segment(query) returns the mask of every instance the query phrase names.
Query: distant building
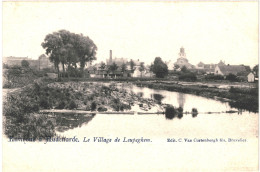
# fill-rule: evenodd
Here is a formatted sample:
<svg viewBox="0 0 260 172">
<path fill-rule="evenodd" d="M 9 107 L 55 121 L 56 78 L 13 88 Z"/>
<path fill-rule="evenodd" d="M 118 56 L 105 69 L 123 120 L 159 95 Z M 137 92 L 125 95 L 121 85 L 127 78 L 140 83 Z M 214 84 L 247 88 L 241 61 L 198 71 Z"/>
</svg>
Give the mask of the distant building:
<svg viewBox="0 0 260 172">
<path fill-rule="evenodd" d="M 217 64 L 204 64 L 203 62 L 199 62 L 196 67 L 196 68 L 198 71 L 202 71 L 208 74 L 216 72 L 215 71 L 215 69 L 217 65 L 221 66 L 225 65 L 225 63 L 221 61 Z"/>
<path fill-rule="evenodd" d="M 39 56 L 38 60 L 36 60 L 26 57 L 14 57 L 12 56 L 8 57 L 4 57 L 3 59 L 3 63 L 9 66 L 21 66 L 21 62 L 24 60 L 28 61 L 29 63 L 29 67 L 33 69 L 40 70 L 41 70 L 45 68 L 53 68 L 53 64 L 50 62 L 48 57 L 44 54 L 40 55 L 42 56 Z"/>
<path fill-rule="evenodd" d="M 187 69 L 190 69 L 194 67 L 189 63 L 187 57 L 186 59 L 186 54 L 184 48 L 182 48 L 184 47 L 180 48 L 179 57 L 177 60 L 178 61 L 174 63 L 174 65 L 178 65 L 181 69 L 183 66 L 186 66 Z"/>
<path fill-rule="evenodd" d="M 43 54 L 39 56 L 38 60 L 39 70 L 41 70 L 45 68 L 53 68 L 53 63 L 51 63 L 48 57 L 44 54 Z"/>
<path fill-rule="evenodd" d="M 170 61 L 165 62 L 167 66 L 169 71 L 173 71 L 174 69 L 174 62 L 172 60 L 168 60 Z"/>
<path fill-rule="evenodd" d="M 249 82 L 254 82 L 255 80 L 255 76 L 251 71 L 247 76 L 248 83 Z"/>
<path fill-rule="evenodd" d="M 9 66 L 21 66 L 21 62 L 24 60 L 28 60 L 27 61 L 29 60 L 33 60 L 28 58 L 29 57 L 18 57 L 10 56 L 8 57 L 3 57 L 3 63 Z"/>
<path fill-rule="evenodd" d="M 222 65 L 218 65 L 215 67 L 215 71 L 214 74 L 217 75 L 221 75 L 225 76 L 229 74 L 232 74 L 237 75 L 237 74 L 242 72 L 246 72 L 246 70 L 245 66 L 241 65 L 226 65 L 220 66 Z"/>
</svg>

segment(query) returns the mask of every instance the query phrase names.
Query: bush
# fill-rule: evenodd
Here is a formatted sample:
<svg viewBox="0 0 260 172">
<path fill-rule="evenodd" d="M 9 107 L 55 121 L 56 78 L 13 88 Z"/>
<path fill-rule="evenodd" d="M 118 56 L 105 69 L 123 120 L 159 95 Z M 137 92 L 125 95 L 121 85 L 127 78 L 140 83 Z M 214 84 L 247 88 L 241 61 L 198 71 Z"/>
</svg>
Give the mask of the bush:
<svg viewBox="0 0 260 172">
<path fill-rule="evenodd" d="M 17 139 L 28 139 L 32 140 L 46 139 L 46 138 L 55 136 L 55 120 L 53 119 L 49 119 L 47 115 L 39 114 L 41 115 L 35 114 L 27 114 L 24 121 L 19 123 L 16 122 L 15 119 L 11 119 L 7 122 L 9 123 L 4 123 L 4 130 L 7 137 Z"/>
<path fill-rule="evenodd" d="M 66 107 L 66 103 L 64 101 L 60 101 L 62 102 L 59 102 L 58 107 L 57 105 L 56 109 L 64 109 Z"/>
<path fill-rule="evenodd" d="M 68 108 L 71 109 L 76 109 L 77 107 L 77 105 L 72 99 L 69 103 Z"/>
<path fill-rule="evenodd" d="M 193 73 L 183 73 L 179 76 L 179 80 L 190 81 L 196 81 L 197 79 L 196 75 Z"/>
<path fill-rule="evenodd" d="M 107 108 L 103 107 L 99 107 L 97 110 L 100 112 L 108 111 L 107 110 Z"/>
<path fill-rule="evenodd" d="M 96 110 L 97 105 L 95 101 L 91 103 L 91 111 L 92 111 Z"/>
<path fill-rule="evenodd" d="M 48 99 L 44 97 L 44 98 L 41 99 L 39 103 L 40 107 L 46 109 L 50 108 L 51 106 L 47 100 Z"/>
<path fill-rule="evenodd" d="M 209 74 L 205 76 L 205 79 L 208 80 L 224 80 L 224 77 L 221 75 L 220 75 Z"/>
<path fill-rule="evenodd" d="M 226 80 L 228 80 L 232 82 L 236 82 L 239 81 L 236 75 L 235 75 L 231 73 L 226 76 Z"/>
</svg>

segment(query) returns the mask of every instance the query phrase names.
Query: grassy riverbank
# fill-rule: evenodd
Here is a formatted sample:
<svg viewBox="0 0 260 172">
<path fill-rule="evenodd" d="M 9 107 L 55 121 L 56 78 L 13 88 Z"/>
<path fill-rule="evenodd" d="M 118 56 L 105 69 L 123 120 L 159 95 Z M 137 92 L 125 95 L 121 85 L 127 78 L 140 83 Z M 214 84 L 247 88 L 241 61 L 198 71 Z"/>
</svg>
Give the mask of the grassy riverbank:
<svg viewBox="0 0 260 172">
<path fill-rule="evenodd" d="M 215 87 L 210 87 L 203 85 L 186 85 L 175 83 L 152 82 L 151 82 L 140 81 L 135 83 L 138 84 L 136 85 L 154 89 L 158 89 L 172 91 L 185 93 L 192 94 L 209 98 L 217 99 L 223 101 L 228 101 L 231 107 L 236 107 L 234 108 L 242 109 L 254 112 L 258 112 L 258 85 L 254 88 L 238 88 L 230 87 L 230 89 L 223 89 Z"/>
<path fill-rule="evenodd" d="M 109 112 L 114 111 L 127 111 L 131 110 L 132 106 L 137 105 L 140 109 L 145 111 L 150 109 L 155 106 L 159 106 L 155 100 L 142 98 L 142 97 L 132 92 L 128 92 L 123 88 L 118 88 L 115 84 L 111 83 L 110 84 L 83 82 L 43 82 L 39 83 L 35 83 L 23 88 L 18 92 L 14 92 L 7 95 L 5 99 L 3 108 L 4 122 L 4 132 L 9 138 L 24 139 L 37 139 L 50 137 L 54 136 L 58 125 L 57 118 L 50 118 L 47 114 L 39 113 L 39 110 L 46 109 L 73 109 L 89 111 Z"/>
</svg>

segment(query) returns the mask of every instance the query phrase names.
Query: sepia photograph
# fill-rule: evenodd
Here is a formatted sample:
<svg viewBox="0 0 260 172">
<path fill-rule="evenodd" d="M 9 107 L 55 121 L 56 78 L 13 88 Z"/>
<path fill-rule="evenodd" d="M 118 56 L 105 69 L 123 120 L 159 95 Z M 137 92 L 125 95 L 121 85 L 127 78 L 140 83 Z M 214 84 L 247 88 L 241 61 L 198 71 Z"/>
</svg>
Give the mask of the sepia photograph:
<svg viewBox="0 0 260 172">
<path fill-rule="evenodd" d="M 133 172 L 184 171 L 259 171 L 258 139 L 259 133 L 259 90 L 258 86 L 259 68 L 259 1 L 250 1 L 95 1 L 2 1 L 2 8 L 2 168 L 3 172 L 69 172 L 74 171 L 107 172 L 124 171 Z"/>
</svg>

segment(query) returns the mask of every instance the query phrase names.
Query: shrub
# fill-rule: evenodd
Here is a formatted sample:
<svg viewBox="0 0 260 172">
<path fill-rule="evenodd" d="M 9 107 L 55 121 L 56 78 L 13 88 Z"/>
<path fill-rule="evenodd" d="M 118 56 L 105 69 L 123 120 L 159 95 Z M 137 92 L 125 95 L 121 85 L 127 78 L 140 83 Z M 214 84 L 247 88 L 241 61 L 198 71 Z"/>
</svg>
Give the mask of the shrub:
<svg viewBox="0 0 260 172">
<path fill-rule="evenodd" d="M 76 109 L 77 107 L 77 105 L 72 99 L 69 103 L 68 108 L 71 109 Z"/>
<path fill-rule="evenodd" d="M 92 111 L 96 110 L 97 105 L 95 101 L 91 103 L 91 111 Z"/>
<path fill-rule="evenodd" d="M 26 139 L 35 139 L 33 140 L 46 139 L 47 137 L 51 137 L 55 136 L 55 120 L 53 119 L 49 119 L 47 115 L 39 114 L 41 115 L 35 114 L 27 114 L 26 116 L 25 114 L 25 119 L 23 122 L 17 123 L 12 119 L 8 121 L 9 122 L 4 124 L 5 133 L 9 138 Z"/>
<path fill-rule="evenodd" d="M 41 108 L 47 109 L 51 107 L 51 106 L 47 100 L 47 98 L 43 97 L 42 99 L 41 97 L 39 104 Z"/>
<path fill-rule="evenodd" d="M 231 73 L 230 73 L 226 76 L 226 80 L 228 80 L 232 82 L 236 82 L 239 81 L 236 75 L 235 75 Z"/>
<path fill-rule="evenodd" d="M 205 79 L 208 80 L 224 80 L 224 77 L 221 75 L 220 75 L 209 74 L 205 76 Z"/>
<path fill-rule="evenodd" d="M 107 110 L 107 108 L 103 107 L 99 107 L 97 110 L 100 112 L 108 111 Z"/>
<path fill-rule="evenodd" d="M 56 109 L 64 109 L 66 105 L 67 104 L 63 101 L 62 101 L 60 103 L 59 101 L 58 107 L 57 105 Z"/>
<path fill-rule="evenodd" d="M 193 73 L 183 73 L 179 76 L 179 80 L 190 81 L 196 81 L 197 79 L 196 75 Z"/>
</svg>

